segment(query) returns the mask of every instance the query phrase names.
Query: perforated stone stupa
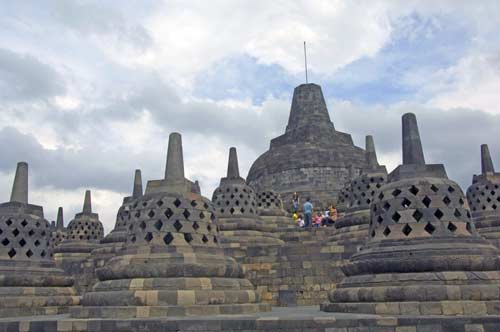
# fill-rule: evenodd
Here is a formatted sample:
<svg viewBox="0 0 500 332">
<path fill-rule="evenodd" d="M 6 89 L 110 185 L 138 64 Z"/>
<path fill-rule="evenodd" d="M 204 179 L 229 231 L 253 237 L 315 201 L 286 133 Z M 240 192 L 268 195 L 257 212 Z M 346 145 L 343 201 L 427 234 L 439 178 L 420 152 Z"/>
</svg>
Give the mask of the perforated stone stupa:
<svg viewBox="0 0 500 332">
<path fill-rule="evenodd" d="M 345 247 L 346 258 L 358 251 L 359 247 L 366 241 L 370 220 L 370 207 L 379 190 L 387 180 L 387 172 L 385 166 L 380 166 L 377 159 L 374 142 L 372 136 L 366 136 L 366 157 L 368 165 L 366 169 L 362 170 L 362 174 L 347 183 L 343 190 L 344 199 L 349 200 L 346 204 L 346 213 L 334 223 L 337 230 L 336 234 L 330 239 L 332 241 Z"/>
<path fill-rule="evenodd" d="M 92 251 L 99 247 L 99 243 L 103 236 L 104 230 L 98 214 L 92 212 L 91 197 L 91 193 L 88 189 L 85 193 L 84 202 L 82 212 L 76 214 L 73 220 L 70 221 L 67 228 L 67 238 L 56 247 L 54 249 L 54 258 L 58 266 L 75 278 L 75 286 L 80 293 L 86 290 L 90 285 L 93 279 L 92 274 L 84 273 L 86 260 L 90 257 Z"/>
<path fill-rule="evenodd" d="M 496 246 L 500 248 L 500 173 L 495 172 L 488 146 L 484 143 L 481 147 L 481 174 L 473 176 L 472 184 L 467 191 L 467 199 L 472 213 L 472 217 L 476 228 L 480 234 Z"/>
<path fill-rule="evenodd" d="M 194 183 L 184 178 L 184 169 L 181 138 L 180 134 L 172 133 L 169 140 L 165 179 L 149 181 L 144 195 L 131 201 L 130 219 L 125 247 L 120 256 L 110 259 L 108 263 L 96 271 L 100 281 L 94 285 L 93 290 L 83 295 L 83 307 L 73 309 L 72 317 L 101 317 L 115 318 L 182 316 L 209 314 L 239 314 L 270 310 L 270 306 L 259 303 L 260 299 L 253 286 L 243 275 L 242 269 L 234 259 L 226 256 L 220 247 L 216 223 L 216 216 L 211 202 L 199 194 Z"/>
<path fill-rule="evenodd" d="M 258 215 L 256 199 L 254 190 L 246 184 L 245 180 L 239 175 L 239 169 L 236 148 L 230 148 L 227 173 L 227 177 L 221 178 L 219 187 L 215 189 L 212 199 L 218 219 L 218 225 L 220 233 L 221 246 L 231 248 L 246 248 L 250 246 L 255 246 L 282 245 L 283 241 L 280 240 L 277 235 L 271 233 L 273 227 L 265 223 Z"/>
<path fill-rule="evenodd" d="M 443 164 L 430 165 L 425 162 L 415 115 L 408 113 L 403 116 L 403 163 L 388 175 L 388 184 L 383 185 L 371 206 L 371 216 L 368 241 L 363 250 L 351 257 L 350 262 L 343 269 L 347 276 L 329 295 L 330 302 L 322 305 L 324 311 L 405 315 L 483 315 L 500 313 L 499 305 L 500 261 L 497 249 L 479 236 L 472 222 L 470 212 L 460 187 L 454 182 L 448 179 Z"/>
<path fill-rule="evenodd" d="M 302 84 L 295 88 L 287 127 L 284 134 L 271 140 L 270 149 L 259 157 L 252 165 L 247 178 L 248 184 L 255 188 L 272 188 L 280 194 L 287 210 L 291 208 L 292 196 L 294 192 L 298 192 L 303 201 L 309 196 L 315 205 L 325 207 L 337 199 L 338 192 L 348 180 L 348 168 L 350 164 L 357 170 L 367 167 L 364 150 L 354 145 L 350 135 L 336 130 L 330 119 L 322 91 L 320 86 L 315 84 Z"/>
<path fill-rule="evenodd" d="M 55 226 L 51 231 L 51 247 L 54 248 L 56 247 L 66 239 L 67 235 L 67 230 L 64 226 L 63 213 L 63 209 L 64 208 L 60 207 L 58 209 L 57 218 Z"/>
<path fill-rule="evenodd" d="M 68 306 L 79 305 L 79 300 L 72 286 L 73 282 L 71 278 L 64 275 L 62 270 L 55 268 L 55 264 L 50 255 L 51 246 L 50 242 L 49 223 L 44 217 L 42 207 L 28 203 L 28 164 L 24 162 L 18 163 L 10 201 L 0 205 L 0 317 L 36 315 L 55 314 L 67 312 Z"/>
</svg>

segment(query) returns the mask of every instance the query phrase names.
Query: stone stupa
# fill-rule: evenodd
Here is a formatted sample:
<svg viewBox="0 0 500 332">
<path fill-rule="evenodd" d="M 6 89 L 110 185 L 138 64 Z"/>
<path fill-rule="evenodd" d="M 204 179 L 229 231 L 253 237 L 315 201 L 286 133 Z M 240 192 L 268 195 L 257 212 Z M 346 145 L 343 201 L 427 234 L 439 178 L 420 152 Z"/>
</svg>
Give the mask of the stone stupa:
<svg viewBox="0 0 500 332">
<path fill-rule="evenodd" d="M 297 192 L 303 202 L 309 196 L 315 206 L 325 208 L 337 200 L 338 192 L 349 179 L 348 167 L 352 166 L 356 172 L 366 167 L 365 153 L 363 149 L 355 146 L 350 135 L 336 130 L 330 118 L 320 85 L 314 84 L 301 84 L 295 88 L 288 123 L 284 134 L 271 140 L 269 150 L 258 157 L 251 167 L 247 177 L 248 184 L 254 188 L 271 188 L 282 196 L 286 211 L 291 211 L 293 193 Z"/>
<path fill-rule="evenodd" d="M 472 212 L 472 216 L 475 226 L 479 233 L 497 247 L 500 248 L 500 173 L 495 172 L 493 163 L 490 154 L 488 146 L 484 143 L 481 147 L 481 174 L 473 176 L 472 184 L 467 191 L 467 199 Z"/>
<path fill-rule="evenodd" d="M 59 207 L 58 209 L 57 218 L 55 226 L 51 231 L 51 244 L 52 248 L 56 247 L 66 239 L 67 235 L 67 230 L 64 226 L 63 212 L 63 208 Z"/>
<path fill-rule="evenodd" d="M 43 207 L 28 203 L 28 163 L 20 162 L 17 166 L 10 202 L 0 204 L 0 317 L 25 316 L 63 313 L 68 311 L 68 306 L 79 305 L 79 298 L 72 287 L 73 283 L 72 278 L 65 276 L 62 270 L 56 268 L 54 262 L 50 256 L 51 246 L 50 241 L 49 222 L 44 218 Z"/>
<path fill-rule="evenodd" d="M 92 251 L 100 246 L 99 242 L 103 237 L 104 230 L 97 213 L 92 212 L 91 197 L 91 190 L 86 190 L 82 212 L 76 214 L 74 218 L 68 225 L 66 239 L 54 248 L 54 258 L 58 267 L 62 268 L 64 271 L 75 278 L 75 286 L 79 293 L 85 292 L 91 284 L 94 279 L 92 274 L 85 273 L 87 265 L 92 266 L 92 261 L 88 260 L 91 256 Z"/>
<path fill-rule="evenodd" d="M 440 164 L 426 164 L 421 144 L 415 114 L 403 114 L 403 163 L 389 174 L 387 183 L 381 187 L 371 206 L 371 217 L 368 241 L 361 251 L 353 255 L 343 270 L 347 277 L 329 294 L 330 302 L 322 305 L 323 311 L 416 316 L 427 315 L 443 315 L 448 316 L 463 315 L 478 316 L 490 314 L 499 314 L 500 261 L 498 249 L 479 236 L 473 224 L 467 202 L 459 185 L 448 179 L 444 166 Z"/>
<path fill-rule="evenodd" d="M 227 176 L 221 179 L 219 187 L 215 189 L 212 199 L 215 209 L 215 213 L 218 219 L 218 224 L 220 235 L 221 245 L 225 248 L 242 249 L 242 256 L 246 255 L 245 249 L 249 247 L 260 247 L 272 245 L 279 246 L 283 244 L 276 234 L 272 234 L 273 227 L 264 222 L 259 216 L 257 208 L 255 193 L 253 189 L 247 185 L 244 179 L 240 176 L 236 148 L 231 147 L 229 153 Z"/>
<path fill-rule="evenodd" d="M 96 271 L 100 281 L 94 285 L 93 290 L 83 295 L 82 306 L 71 311 L 72 317 L 87 317 L 118 318 L 184 316 L 210 314 L 233 314 L 252 313 L 271 310 L 269 305 L 259 303 L 260 299 L 252 284 L 244 278 L 242 268 L 234 259 L 224 255 L 223 250 L 220 246 L 213 206 L 210 201 L 199 194 L 197 186 L 185 178 L 181 135 L 173 132 L 169 138 L 168 150 L 165 175 L 165 179 L 148 181 L 145 194 L 131 201 L 130 220 L 124 249 L 120 255 L 109 260 L 107 264 Z"/>
<path fill-rule="evenodd" d="M 370 207 L 379 190 L 387 180 L 387 172 L 385 166 L 379 165 L 377 158 L 373 137 L 369 135 L 366 138 L 366 156 L 368 167 L 363 170 L 361 175 L 353 179 L 344 187 L 343 191 L 349 200 L 346 206 L 345 214 L 336 221 L 334 225 L 337 231 L 331 240 L 337 244 L 345 246 L 345 258 L 349 258 L 354 253 L 358 251 L 362 244 L 366 241 L 370 220 Z"/>
</svg>

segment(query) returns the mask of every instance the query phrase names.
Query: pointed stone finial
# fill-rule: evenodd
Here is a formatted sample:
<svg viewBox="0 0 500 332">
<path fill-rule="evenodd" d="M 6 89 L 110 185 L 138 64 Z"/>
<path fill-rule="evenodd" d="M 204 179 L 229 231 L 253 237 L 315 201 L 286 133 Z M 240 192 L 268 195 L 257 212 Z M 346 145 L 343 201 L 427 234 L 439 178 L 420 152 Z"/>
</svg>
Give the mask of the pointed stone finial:
<svg viewBox="0 0 500 332">
<path fill-rule="evenodd" d="M 369 135 L 367 135 L 365 139 L 366 159 L 367 163 L 369 167 L 375 167 L 379 166 L 379 164 L 377 158 L 375 147 L 373 136 Z"/>
<path fill-rule="evenodd" d="M 292 130 L 302 126 L 314 123 L 326 123 L 332 125 L 321 88 L 318 84 L 304 84 L 297 86 L 294 90 L 288 124 L 286 130 Z"/>
<path fill-rule="evenodd" d="M 229 156 L 227 174 L 227 178 L 238 178 L 240 177 L 239 170 L 237 154 L 237 151 L 235 147 L 231 147 L 229 152 Z"/>
<path fill-rule="evenodd" d="M 402 126 L 403 148 L 403 165 L 412 164 L 425 165 L 425 161 L 422 147 L 419 132 L 416 118 L 415 114 L 411 113 L 405 113 L 402 118 Z"/>
<path fill-rule="evenodd" d="M 494 168 L 492 160 L 490 154 L 489 149 L 487 144 L 482 144 L 481 147 L 481 162 L 482 174 L 490 173 L 494 173 Z"/>
<path fill-rule="evenodd" d="M 51 231 L 56 229 L 56 225 L 55 221 L 51 221 L 50 227 Z"/>
<path fill-rule="evenodd" d="M 86 214 L 90 214 L 92 213 L 91 200 L 91 191 L 86 189 L 84 203 L 82 213 Z"/>
<path fill-rule="evenodd" d="M 170 180 L 184 180 L 184 167 L 182 145 L 182 139 L 180 134 L 175 132 L 170 134 L 169 139 L 167 157 L 165 176 L 165 179 Z"/>
<path fill-rule="evenodd" d="M 64 228 L 63 213 L 63 208 L 59 206 L 57 216 L 56 227 L 58 230 L 62 230 Z"/>
<path fill-rule="evenodd" d="M 141 171 L 140 169 L 136 169 L 135 171 L 133 188 L 133 192 L 132 197 L 135 198 L 141 197 L 143 195 L 142 180 Z"/>
<path fill-rule="evenodd" d="M 13 202 L 17 202 L 21 203 L 28 204 L 28 164 L 25 162 L 19 162 L 17 165 L 11 196 L 10 201 Z"/>
</svg>

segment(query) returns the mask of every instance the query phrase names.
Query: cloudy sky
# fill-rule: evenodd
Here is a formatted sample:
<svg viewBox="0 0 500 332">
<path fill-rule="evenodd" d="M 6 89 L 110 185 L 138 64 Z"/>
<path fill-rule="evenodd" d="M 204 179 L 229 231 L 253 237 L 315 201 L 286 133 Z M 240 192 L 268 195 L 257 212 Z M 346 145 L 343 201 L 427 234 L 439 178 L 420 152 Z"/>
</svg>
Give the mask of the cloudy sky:
<svg viewBox="0 0 500 332">
<path fill-rule="evenodd" d="M 8 201 L 16 161 L 24 160 L 30 163 L 30 202 L 43 205 L 48 219 L 53 220 L 58 206 L 64 206 L 66 223 L 81 209 L 85 189 L 92 189 L 94 210 L 99 213 L 107 231 L 112 228 L 122 197 L 131 191 L 134 168 L 142 168 L 144 180 L 161 178 L 164 170 L 168 134 L 173 131 L 182 132 L 187 176 L 200 181 L 203 193 L 209 197 L 225 172 L 228 148 L 235 145 L 238 149 L 241 173 L 246 175 L 253 160 L 267 149 L 270 139 L 282 133 L 286 124 L 293 88 L 304 81 L 302 41 L 308 41 L 309 80 L 322 85 L 332 119 L 337 129 L 351 133 L 356 144 L 362 146 L 366 134 L 374 134 L 380 160 L 391 170 L 400 162 L 400 115 L 409 111 L 417 113 L 427 161 L 446 165 L 449 176 L 465 187 L 470 183 L 472 174 L 479 171 L 479 144 L 488 142 L 495 162 L 500 167 L 500 7 L 499 1 L 338 1 L 334 0 L 318 1 L 224 1 L 5 1 L 0 7 L 0 201 Z"/>
</svg>

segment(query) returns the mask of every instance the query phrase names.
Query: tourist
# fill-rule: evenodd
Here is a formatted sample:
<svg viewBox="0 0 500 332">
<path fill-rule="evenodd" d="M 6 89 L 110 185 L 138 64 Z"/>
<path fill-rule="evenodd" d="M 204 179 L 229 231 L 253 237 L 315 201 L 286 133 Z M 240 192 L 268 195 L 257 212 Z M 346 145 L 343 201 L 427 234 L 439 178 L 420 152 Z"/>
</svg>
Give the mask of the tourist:
<svg viewBox="0 0 500 332">
<path fill-rule="evenodd" d="M 324 211 L 324 212 L 321 224 L 324 227 L 332 225 L 333 223 L 332 218 L 331 220 L 329 213 L 331 212 L 328 210 Z"/>
<path fill-rule="evenodd" d="M 304 218 L 305 228 L 309 228 L 311 226 L 313 209 L 313 205 L 310 201 L 310 199 L 309 196 L 303 206 L 304 214 Z"/>
<path fill-rule="evenodd" d="M 323 217 L 321 213 L 322 212 L 318 212 L 315 216 L 313 220 L 313 226 L 318 228 L 322 225 L 322 221 Z"/>
<path fill-rule="evenodd" d="M 296 222 L 297 222 L 297 221 L 299 217 L 297 213 L 298 212 L 294 212 L 292 215 L 293 221 Z"/>
<path fill-rule="evenodd" d="M 295 193 L 294 191 L 292 199 L 293 211 L 295 214 L 298 210 L 299 202 L 299 197 L 296 191 Z"/>
<path fill-rule="evenodd" d="M 299 227 L 302 228 L 305 226 L 305 225 L 302 215 L 299 215 L 297 221 Z"/>
<path fill-rule="evenodd" d="M 332 204 L 329 209 L 329 214 L 330 218 L 332 221 L 332 223 L 335 223 L 337 219 L 338 216 L 337 209 L 336 209 L 334 204 Z"/>
</svg>

